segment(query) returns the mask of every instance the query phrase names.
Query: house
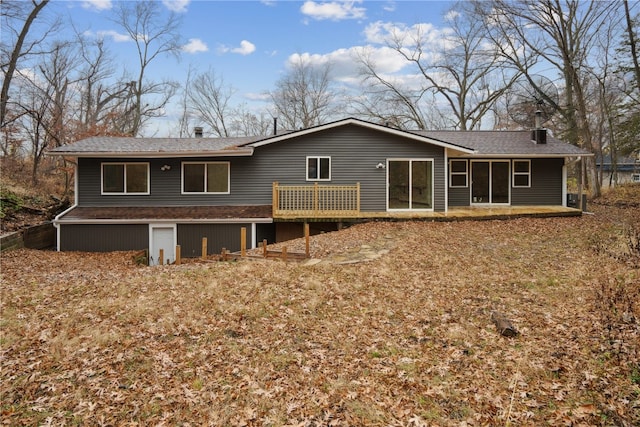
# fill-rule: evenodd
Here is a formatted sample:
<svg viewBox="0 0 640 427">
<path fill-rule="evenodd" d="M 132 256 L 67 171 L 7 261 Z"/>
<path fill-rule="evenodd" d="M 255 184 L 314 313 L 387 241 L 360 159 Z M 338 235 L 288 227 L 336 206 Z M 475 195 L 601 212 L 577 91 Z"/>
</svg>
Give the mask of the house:
<svg viewBox="0 0 640 427">
<path fill-rule="evenodd" d="M 616 162 L 616 171 L 618 184 L 631 183 L 640 183 L 640 150 L 631 155 L 618 158 Z M 598 170 L 602 175 L 602 185 L 608 187 L 612 186 L 614 182 L 614 169 L 611 155 L 607 154 L 601 159 L 599 159 L 596 163 Z"/>
<path fill-rule="evenodd" d="M 58 251 L 103 251 L 149 249 L 156 259 L 161 247 L 169 260 L 173 259 L 175 246 L 180 244 L 182 256 L 200 256 L 202 237 L 207 237 L 209 253 L 219 253 L 220 249 L 238 250 L 240 246 L 240 228 L 245 228 L 250 248 L 265 239 L 272 242 L 300 236 L 302 223 L 311 223 L 316 231 L 335 228 L 338 223 L 382 218 L 436 218 L 480 208 L 529 209 L 548 207 L 563 213 L 581 213 L 566 207 L 567 168 L 574 160 L 591 154 L 555 139 L 544 131 L 406 131 L 351 118 L 311 128 L 261 137 L 229 138 L 145 138 L 93 137 L 51 150 L 49 154 L 76 158 L 75 204 L 55 218 Z"/>
</svg>

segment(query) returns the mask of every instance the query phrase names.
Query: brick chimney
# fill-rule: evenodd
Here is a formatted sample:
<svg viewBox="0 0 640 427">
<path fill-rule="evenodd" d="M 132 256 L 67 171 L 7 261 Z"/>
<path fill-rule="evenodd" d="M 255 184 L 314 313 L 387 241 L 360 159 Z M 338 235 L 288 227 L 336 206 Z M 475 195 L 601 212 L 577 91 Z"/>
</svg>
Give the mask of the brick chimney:
<svg viewBox="0 0 640 427">
<path fill-rule="evenodd" d="M 203 136 L 203 128 L 201 127 L 194 127 L 194 133 L 196 138 L 202 138 Z"/>
</svg>

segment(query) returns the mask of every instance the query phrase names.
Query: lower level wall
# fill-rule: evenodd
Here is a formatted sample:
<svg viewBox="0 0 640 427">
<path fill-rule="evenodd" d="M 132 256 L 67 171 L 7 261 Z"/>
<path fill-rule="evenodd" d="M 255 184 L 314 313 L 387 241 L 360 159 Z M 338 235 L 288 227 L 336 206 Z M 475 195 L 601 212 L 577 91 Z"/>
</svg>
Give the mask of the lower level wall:
<svg viewBox="0 0 640 427">
<path fill-rule="evenodd" d="M 149 228 L 148 224 L 61 224 L 59 232 L 60 234 L 59 251 L 104 252 L 138 250 L 147 249 L 149 245 Z"/>
<path fill-rule="evenodd" d="M 149 249 L 149 224 L 60 224 L 60 251 L 107 252 Z M 247 248 L 251 248 L 252 242 L 261 242 L 266 239 L 268 243 L 274 243 L 276 239 L 275 224 L 256 224 L 254 240 L 252 223 L 239 223 L 209 224 L 202 224 L 176 224 L 176 230 L 177 240 L 176 244 L 181 246 L 181 256 L 186 258 L 193 257 L 198 257 L 202 255 L 202 238 L 207 237 L 207 255 L 219 254 L 223 248 L 233 252 L 241 250 L 241 228 L 246 227 Z"/>
</svg>

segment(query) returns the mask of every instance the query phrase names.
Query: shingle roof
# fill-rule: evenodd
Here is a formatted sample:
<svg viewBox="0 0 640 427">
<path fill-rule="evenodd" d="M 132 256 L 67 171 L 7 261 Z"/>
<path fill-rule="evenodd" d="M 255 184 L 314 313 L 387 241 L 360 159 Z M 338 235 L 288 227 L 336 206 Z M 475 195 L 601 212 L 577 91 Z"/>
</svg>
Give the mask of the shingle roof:
<svg viewBox="0 0 640 427">
<path fill-rule="evenodd" d="M 224 155 L 228 156 L 237 155 L 251 156 L 254 148 L 271 143 L 295 138 L 299 136 L 347 124 L 355 124 L 437 145 L 464 153 L 475 152 L 471 155 L 483 157 L 518 157 L 560 157 L 591 156 L 588 151 L 561 141 L 547 134 L 546 144 L 537 144 L 531 140 L 531 131 L 405 131 L 351 118 L 324 125 L 298 131 L 270 136 L 222 138 L 145 138 L 123 137 L 91 137 L 66 146 L 59 147 L 48 151 L 53 155 L 108 157 L 108 156 L 153 157 Z"/>
<path fill-rule="evenodd" d="M 61 221 L 66 222 L 100 220 L 164 220 L 214 220 L 243 218 L 262 219 L 271 218 L 272 210 L 271 205 L 256 205 L 254 206 L 185 206 L 163 207 L 75 207 L 60 218 Z"/>
<path fill-rule="evenodd" d="M 178 155 L 199 154 L 224 151 L 251 154 L 251 150 L 239 146 L 265 138 L 259 137 L 211 138 L 146 138 L 124 137 L 90 137 L 71 144 L 55 148 L 49 151 L 50 154 L 63 155 L 106 155 L 129 154 L 133 153 L 141 155 Z"/>
<path fill-rule="evenodd" d="M 547 133 L 546 144 L 536 144 L 531 138 L 531 131 L 415 131 L 411 132 L 430 138 L 466 147 L 474 150 L 477 156 L 557 156 L 561 157 L 570 156 L 581 156 L 590 155 L 587 151 L 559 140 Z"/>
</svg>

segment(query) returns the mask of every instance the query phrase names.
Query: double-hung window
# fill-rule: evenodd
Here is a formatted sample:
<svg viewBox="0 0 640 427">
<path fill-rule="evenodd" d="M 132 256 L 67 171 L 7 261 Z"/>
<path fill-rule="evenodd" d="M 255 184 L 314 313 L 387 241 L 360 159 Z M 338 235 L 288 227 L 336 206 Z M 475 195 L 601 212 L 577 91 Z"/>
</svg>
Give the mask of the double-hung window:
<svg viewBox="0 0 640 427">
<path fill-rule="evenodd" d="M 183 162 L 182 167 L 182 193 L 228 194 L 230 186 L 230 166 L 229 162 Z"/>
<path fill-rule="evenodd" d="M 324 156 L 307 156 L 307 169 L 306 173 L 307 181 L 331 181 L 331 158 Z"/>
<path fill-rule="evenodd" d="M 513 160 L 513 187 L 531 187 L 531 160 Z"/>
<path fill-rule="evenodd" d="M 467 160 L 450 160 L 450 166 L 449 170 L 450 176 L 450 187 L 454 188 L 459 187 L 468 187 L 468 164 Z"/>
<path fill-rule="evenodd" d="M 149 194 L 149 163 L 102 163 L 102 194 L 110 195 L 131 194 Z"/>
</svg>

